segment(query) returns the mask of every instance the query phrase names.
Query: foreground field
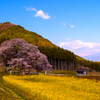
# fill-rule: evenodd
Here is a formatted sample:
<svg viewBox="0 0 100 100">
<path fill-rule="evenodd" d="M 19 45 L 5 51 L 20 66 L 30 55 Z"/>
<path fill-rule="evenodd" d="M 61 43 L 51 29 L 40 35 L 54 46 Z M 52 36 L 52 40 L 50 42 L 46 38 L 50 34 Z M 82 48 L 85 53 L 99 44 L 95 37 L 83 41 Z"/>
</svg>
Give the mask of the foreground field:
<svg viewBox="0 0 100 100">
<path fill-rule="evenodd" d="M 57 76 L 43 75 L 35 75 L 19 76 L 15 76 L 11 75 L 9 76 L 3 76 L 3 80 L 10 85 L 15 89 L 18 89 L 24 91 L 29 96 L 28 100 L 33 100 L 32 98 L 33 96 L 34 100 L 100 100 L 100 84 L 99 80 L 97 83 L 95 80 L 83 79 L 76 78 L 72 77 L 61 77 Z"/>
<path fill-rule="evenodd" d="M 0 100 L 24 100 L 22 97 L 12 90 L 15 88 L 11 87 L 10 89 L 9 84 L 5 83 L 3 80 L 2 76 L 9 75 L 6 73 L 0 73 Z M 17 90 L 21 92 L 23 91 L 19 90 Z"/>
</svg>

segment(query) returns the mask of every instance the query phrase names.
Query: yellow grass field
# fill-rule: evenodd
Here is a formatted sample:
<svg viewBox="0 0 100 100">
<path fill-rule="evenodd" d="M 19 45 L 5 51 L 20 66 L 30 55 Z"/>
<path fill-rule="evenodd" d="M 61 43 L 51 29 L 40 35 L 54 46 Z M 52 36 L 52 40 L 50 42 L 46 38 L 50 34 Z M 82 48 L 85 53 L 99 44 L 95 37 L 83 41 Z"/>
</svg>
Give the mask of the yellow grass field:
<svg viewBox="0 0 100 100">
<path fill-rule="evenodd" d="M 33 100 L 100 100 L 100 81 L 96 82 L 98 81 L 86 79 L 82 79 L 71 77 L 66 77 L 54 76 L 46 75 L 40 74 L 42 75 L 34 75 L 18 76 L 12 76 L 14 75 L 7 76 L 3 76 L 3 80 L 8 83 L 14 87 L 18 88 L 22 90 L 35 97 L 37 97 Z"/>
</svg>

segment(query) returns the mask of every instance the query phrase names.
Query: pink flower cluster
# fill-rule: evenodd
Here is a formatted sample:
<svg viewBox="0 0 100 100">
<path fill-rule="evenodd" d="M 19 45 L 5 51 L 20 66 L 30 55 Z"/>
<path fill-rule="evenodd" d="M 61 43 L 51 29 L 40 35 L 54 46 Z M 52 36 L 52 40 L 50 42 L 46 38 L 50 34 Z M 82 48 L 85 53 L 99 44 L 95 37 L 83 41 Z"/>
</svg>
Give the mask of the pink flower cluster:
<svg viewBox="0 0 100 100">
<path fill-rule="evenodd" d="M 3 66 L 9 66 L 14 67 L 18 66 L 21 69 L 28 68 L 26 67 L 30 68 L 33 67 L 31 68 L 37 69 L 50 70 L 52 69 L 52 65 L 50 65 L 48 61 L 46 56 L 39 51 L 37 46 L 35 46 L 32 44 L 30 44 L 25 41 L 21 39 L 10 39 L 12 40 L 8 40 L 2 43 L 0 47 L 0 65 Z"/>
</svg>

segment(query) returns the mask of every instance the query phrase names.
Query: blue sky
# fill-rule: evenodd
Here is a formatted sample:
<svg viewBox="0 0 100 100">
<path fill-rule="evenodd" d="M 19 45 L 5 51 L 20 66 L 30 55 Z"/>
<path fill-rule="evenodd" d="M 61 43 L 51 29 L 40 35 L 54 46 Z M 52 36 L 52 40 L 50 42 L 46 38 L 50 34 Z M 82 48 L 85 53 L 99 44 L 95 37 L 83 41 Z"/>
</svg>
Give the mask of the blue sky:
<svg viewBox="0 0 100 100">
<path fill-rule="evenodd" d="M 23 26 L 26 30 L 33 31 L 47 39 L 58 46 L 63 47 L 63 48 L 71 51 L 80 56 L 84 56 L 100 53 L 100 0 L 0 0 L 0 22 L 8 22 L 8 21 L 14 24 Z"/>
</svg>

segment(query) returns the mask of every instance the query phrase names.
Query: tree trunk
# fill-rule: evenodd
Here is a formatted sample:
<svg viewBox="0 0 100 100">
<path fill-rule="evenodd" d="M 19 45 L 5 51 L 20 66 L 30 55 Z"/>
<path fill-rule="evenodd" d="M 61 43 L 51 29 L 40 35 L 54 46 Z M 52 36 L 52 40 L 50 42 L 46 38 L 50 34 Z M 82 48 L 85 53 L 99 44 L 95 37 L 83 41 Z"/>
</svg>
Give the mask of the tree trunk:
<svg viewBox="0 0 100 100">
<path fill-rule="evenodd" d="M 51 55 L 50 59 L 51 58 L 50 64 L 53 65 L 53 57 Z"/>
<path fill-rule="evenodd" d="M 63 70 L 63 60 L 61 58 L 61 70 Z"/>
<path fill-rule="evenodd" d="M 58 70 L 58 59 L 56 59 L 56 70 Z"/>
<path fill-rule="evenodd" d="M 70 64 L 68 62 L 68 70 L 70 70 Z"/>
<path fill-rule="evenodd" d="M 72 61 L 70 65 L 71 65 L 71 70 L 74 70 L 74 66 Z"/>
<path fill-rule="evenodd" d="M 60 60 L 58 58 L 58 70 L 60 70 Z"/>
<path fill-rule="evenodd" d="M 67 70 L 67 60 L 65 58 L 64 62 L 65 70 Z"/>
<path fill-rule="evenodd" d="M 54 59 L 54 70 L 58 70 L 56 68 L 56 59 Z"/>
</svg>

